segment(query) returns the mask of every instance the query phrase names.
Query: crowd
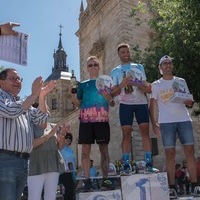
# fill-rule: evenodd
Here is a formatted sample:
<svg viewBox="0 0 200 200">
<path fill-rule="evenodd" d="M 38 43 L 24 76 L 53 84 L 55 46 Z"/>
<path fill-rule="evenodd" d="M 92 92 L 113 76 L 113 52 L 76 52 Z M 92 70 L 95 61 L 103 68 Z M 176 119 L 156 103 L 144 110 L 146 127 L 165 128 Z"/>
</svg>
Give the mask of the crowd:
<svg viewBox="0 0 200 200">
<path fill-rule="evenodd" d="M 108 148 L 110 141 L 109 108 L 115 106 L 115 97 L 118 96 L 119 102 L 119 116 L 122 133 L 122 158 L 123 166 L 120 173 L 125 176 L 131 172 L 130 161 L 131 146 L 130 142 L 134 117 L 136 118 L 142 139 L 142 144 L 144 152 L 145 170 L 150 173 L 154 171 L 152 159 L 151 142 L 149 135 L 149 120 L 150 118 L 155 135 L 161 136 L 165 151 L 166 163 L 166 169 L 168 176 L 170 198 L 177 198 L 177 192 L 182 191 L 196 196 L 200 196 L 200 188 L 198 184 L 194 146 L 194 138 L 192 125 L 190 116 L 185 106 L 192 107 L 194 100 L 188 100 L 178 103 L 171 101 L 174 89 L 182 90 L 186 93 L 190 93 L 186 81 L 182 78 L 173 75 L 173 59 L 169 56 L 165 55 L 159 61 L 158 68 L 162 77 L 151 84 L 147 82 L 145 71 L 143 65 L 131 62 L 130 49 L 129 44 L 123 43 L 117 47 L 117 53 L 120 59 L 120 64 L 113 69 L 110 74 L 112 78 L 114 85 L 109 93 L 107 90 L 99 92 L 95 84 L 101 68 L 100 62 L 96 56 L 90 56 L 87 60 L 87 71 L 89 75 L 89 79 L 82 81 L 78 87 L 77 93 L 71 92 L 71 98 L 73 103 L 80 108 L 80 120 L 78 142 L 82 145 L 81 160 L 81 165 L 84 176 L 84 182 L 83 191 L 88 192 L 93 190 L 94 186 L 91 174 L 92 169 L 90 156 L 92 144 L 97 143 L 99 147 L 101 158 L 101 167 L 103 179 L 100 187 L 106 189 L 114 189 L 113 183 L 109 180 L 108 173 L 110 158 Z M 70 126 L 64 123 L 59 123 L 55 125 L 49 125 L 48 121 L 50 114 L 45 98 L 56 86 L 56 81 L 51 81 L 44 85 L 42 77 L 37 77 L 32 84 L 31 93 L 25 100 L 21 100 L 18 95 L 22 87 L 22 78 L 14 68 L 5 68 L 0 73 L 0 154 L 0 199 L 9 200 L 20 200 L 21 195 L 26 184 L 28 184 L 28 200 L 38 200 L 43 196 L 44 200 L 55 200 L 58 182 L 64 185 L 65 189 L 64 196 L 65 200 L 75 200 L 76 170 L 76 160 L 74 152 L 70 146 L 73 140 L 73 136 L 70 132 Z M 182 167 L 179 164 L 175 165 L 176 148 L 176 139 L 177 135 L 183 147 L 186 159 Z M 7 23 L 0 25 L 0 35 L 18 35 L 12 28 L 19 25 L 15 23 Z M 158 121 L 155 107 L 158 106 Z M 148 101 L 147 94 L 150 94 L 150 102 Z M 185 184 L 185 190 L 182 189 Z"/>
</svg>

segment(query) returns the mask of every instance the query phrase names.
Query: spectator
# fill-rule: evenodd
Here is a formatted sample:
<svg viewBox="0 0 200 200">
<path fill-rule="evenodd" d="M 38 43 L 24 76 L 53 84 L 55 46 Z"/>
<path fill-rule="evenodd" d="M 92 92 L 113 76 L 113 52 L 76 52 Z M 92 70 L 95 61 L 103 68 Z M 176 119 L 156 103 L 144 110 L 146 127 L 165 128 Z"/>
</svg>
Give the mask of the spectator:
<svg viewBox="0 0 200 200">
<path fill-rule="evenodd" d="M 184 182 L 186 193 L 189 194 L 190 192 L 190 186 L 191 182 L 189 172 L 187 166 L 187 161 L 185 160 L 183 160 L 182 164 L 182 168 L 181 168 L 185 176 L 184 177 Z"/>
<path fill-rule="evenodd" d="M 33 124 L 39 125 L 46 123 L 49 115 L 45 101 L 45 97 L 55 86 L 55 82 L 51 82 L 44 87 L 42 77 L 38 77 L 33 81 L 31 94 L 23 102 L 18 96 L 22 86 L 22 79 L 16 70 L 12 68 L 6 68 L 0 72 L 0 127 L 1 125 L 0 134 L 0 199 L 6 200 L 11 199 L 20 200 L 23 190 L 27 180 L 28 168 L 28 160 L 32 149 L 33 135 Z M 32 104 L 39 98 L 39 105 L 37 109 L 32 107 Z"/>
<path fill-rule="evenodd" d="M 64 159 L 65 163 L 65 172 L 59 175 L 59 183 L 63 184 L 63 185 L 65 188 L 64 200 L 75 200 L 75 193 L 76 175 L 76 158 L 75 154 L 73 150 L 70 146 L 73 140 L 73 136 L 71 133 L 67 132 L 65 136 L 61 141 L 59 144 L 59 148 Z"/>
<path fill-rule="evenodd" d="M 44 135 L 44 126 L 34 126 L 34 136 L 35 138 L 33 142 L 33 149 L 30 155 L 29 171 L 28 182 L 28 200 L 38 200 L 41 196 L 44 188 L 44 200 L 56 200 L 56 194 L 58 182 L 59 174 L 64 172 L 64 162 L 58 149 L 59 144 L 61 136 L 65 136 L 66 130 L 69 130 L 69 126 L 65 125 L 60 125 L 58 124 L 50 130 L 50 127 L 47 127 Z M 57 131 L 57 135 L 55 134 Z"/>
<path fill-rule="evenodd" d="M 91 159 L 90 162 L 90 170 L 91 184 L 93 189 L 95 190 L 99 189 L 100 186 L 99 179 L 94 179 L 91 177 L 97 177 L 98 175 L 98 173 L 96 167 L 94 165 L 94 160 Z"/>
<path fill-rule="evenodd" d="M 176 169 L 175 173 L 176 189 L 180 195 L 183 194 L 184 194 L 184 186 L 183 188 L 185 178 L 185 174 L 182 170 L 181 168 L 181 164 L 176 164 L 175 167 L 175 171 Z"/>
</svg>

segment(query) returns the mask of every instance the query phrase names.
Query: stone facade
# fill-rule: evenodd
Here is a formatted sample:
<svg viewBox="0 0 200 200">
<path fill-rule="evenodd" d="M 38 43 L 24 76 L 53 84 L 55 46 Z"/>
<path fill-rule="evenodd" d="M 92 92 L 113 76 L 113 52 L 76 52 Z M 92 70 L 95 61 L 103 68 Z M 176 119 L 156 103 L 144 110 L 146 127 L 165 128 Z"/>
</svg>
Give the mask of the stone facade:
<svg viewBox="0 0 200 200">
<path fill-rule="evenodd" d="M 112 68 L 113 68 L 119 64 L 116 48 L 122 42 L 128 42 L 132 48 L 135 44 L 139 44 L 141 49 L 143 49 L 148 46 L 150 38 L 152 33 L 144 23 L 141 27 L 135 26 L 135 23 L 133 19 L 129 17 L 131 9 L 138 1 L 134 0 L 87 0 L 87 6 L 85 10 L 81 4 L 79 20 L 79 29 L 76 34 L 79 39 L 80 49 L 80 68 L 81 80 L 87 79 L 88 75 L 86 69 L 86 61 L 88 56 L 93 55 L 97 56 L 99 59 L 102 67 L 100 73 L 103 74 L 109 74 Z M 114 108 L 110 108 L 111 141 L 109 147 L 111 162 L 121 158 L 121 143 L 122 137 L 118 114 L 118 103 Z M 76 152 L 79 166 L 81 161 L 81 146 L 77 144 L 77 139 L 79 122 L 78 118 L 80 110 L 76 109 L 72 112 L 69 112 L 63 116 L 61 121 L 66 121 L 71 124 L 71 132 L 73 133 L 75 140 L 72 145 Z M 134 121 L 133 125 L 132 146 L 132 153 L 134 160 L 139 160 L 143 159 L 143 153 L 141 137 L 139 132 L 137 123 Z M 157 138 L 159 155 L 154 156 L 154 165 L 158 168 L 162 170 L 165 164 L 164 152 L 162 146 L 161 138 Z M 199 117 L 193 117 L 194 132 L 196 143 L 195 149 L 197 153 L 199 153 L 200 131 Z M 95 161 L 95 165 L 100 165 L 100 157 L 98 145 L 92 145 L 91 158 Z M 184 159 L 183 150 L 178 141 L 177 146 L 177 162 L 181 162 Z M 57 121 L 62 118 L 57 113 L 65 112 L 65 110 L 60 111 L 56 113 L 52 112 L 52 119 Z M 66 92 L 66 88 L 59 90 L 57 98 L 61 97 L 61 93 Z M 66 104 L 68 96 L 66 96 L 66 99 L 61 98 L 60 104 Z M 148 14 L 146 15 L 141 15 L 140 18 L 143 19 L 148 18 Z M 155 137 L 152 131 L 150 126 L 150 133 L 151 137 Z"/>
<path fill-rule="evenodd" d="M 93 55 L 97 56 L 99 59 L 102 67 L 100 73 L 101 74 L 109 74 L 112 69 L 119 64 L 119 60 L 117 54 L 117 47 L 121 42 L 125 42 L 129 43 L 132 48 L 135 45 L 139 44 L 141 49 L 143 49 L 147 47 L 149 43 L 151 32 L 146 24 L 142 24 L 139 28 L 135 26 L 135 21 L 130 17 L 131 9 L 138 1 L 128 0 L 88 0 L 87 3 L 88 4 L 86 9 L 81 8 L 79 20 L 79 29 L 76 34 L 79 38 L 80 48 L 80 64 L 81 80 L 87 79 L 88 77 L 85 64 L 88 56 Z M 118 115 L 118 103 L 114 108 L 110 108 L 110 117 L 111 137 L 111 141 L 109 147 L 111 161 L 113 161 L 121 158 L 121 143 L 122 137 L 120 125 Z M 138 160 L 143 159 L 143 153 L 141 139 L 140 135 L 138 133 L 138 127 L 136 122 L 134 122 L 133 129 L 133 139 L 132 143 L 133 155 L 134 159 Z M 95 152 L 92 156 L 93 160 L 99 159 L 98 147 L 93 147 L 97 149 L 91 152 Z M 141 15 L 140 18 L 145 20 L 149 16 L 148 15 Z"/>
</svg>

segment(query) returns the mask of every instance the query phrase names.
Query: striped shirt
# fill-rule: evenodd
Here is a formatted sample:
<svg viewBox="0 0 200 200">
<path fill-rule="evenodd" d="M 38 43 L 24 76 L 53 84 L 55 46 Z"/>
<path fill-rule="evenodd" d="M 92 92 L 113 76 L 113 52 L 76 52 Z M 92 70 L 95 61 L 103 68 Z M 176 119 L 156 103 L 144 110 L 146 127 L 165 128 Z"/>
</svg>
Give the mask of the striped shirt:
<svg viewBox="0 0 200 200">
<path fill-rule="evenodd" d="M 30 153 L 32 149 L 32 143 L 34 134 L 33 133 L 33 124 L 37 124 L 38 125 L 47 122 L 48 117 L 48 113 L 43 113 L 38 109 L 31 107 L 27 110 L 22 110 L 22 105 L 23 101 L 22 100 L 18 100 L 10 94 L 0 89 L 0 149 L 2 149 L 26 153 Z"/>
</svg>

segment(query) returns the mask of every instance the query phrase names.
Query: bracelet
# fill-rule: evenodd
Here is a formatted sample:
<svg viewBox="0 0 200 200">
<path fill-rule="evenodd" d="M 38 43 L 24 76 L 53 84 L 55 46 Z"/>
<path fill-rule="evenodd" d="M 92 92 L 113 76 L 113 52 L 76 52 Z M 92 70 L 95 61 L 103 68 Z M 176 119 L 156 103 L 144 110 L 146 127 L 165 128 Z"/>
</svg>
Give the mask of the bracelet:
<svg viewBox="0 0 200 200">
<path fill-rule="evenodd" d="M 108 102 L 110 103 L 114 102 L 114 99 L 112 99 Z"/>
</svg>

